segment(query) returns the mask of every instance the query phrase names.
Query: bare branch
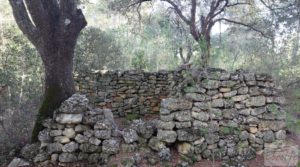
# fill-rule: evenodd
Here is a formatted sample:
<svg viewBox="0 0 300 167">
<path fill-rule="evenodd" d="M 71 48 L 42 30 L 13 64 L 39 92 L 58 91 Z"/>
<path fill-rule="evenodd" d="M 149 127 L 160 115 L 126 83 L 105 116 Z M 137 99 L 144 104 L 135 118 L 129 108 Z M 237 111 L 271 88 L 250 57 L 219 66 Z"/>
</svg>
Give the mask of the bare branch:
<svg viewBox="0 0 300 167">
<path fill-rule="evenodd" d="M 250 3 L 246 2 L 236 2 L 238 3 L 228 4 L 227 7 L 232 7 L 240 5 L 250 5 Z"/>
<path fill-rule="evenodd" d="M 173 1 L 169 0 L 162 0 L 160 1 L 164 1 L 168 3 L 173 6 L 175 11 L 181 19 L 189 25 L 191 24 L 191 21 L 184 16 L 181 10 L 178 6 L 179 5 L 176 5 Z"/>
<path fill-rule="evenodd" d="M 244 23 L 228 19 L 224 18 L 221 18 L 214 21 L 215 22 L 221 21 L 223 20 L 227 22 L 243 26 L 248 28 L 254 31 L 259 33 L 260 34 L 264 37 L 270 39 L 271 39 L 271 37 L 267 35 L 262 31 L 256 28 L 252 25 L 251 25 Z"/>
<path fill-rule="evenodd" d="M 40 36 L 40 34 L 39 32 L 30 19 L 28 14 L 24 3 L 23 0 L 9 0 L 10 3 L 12 8 L 14 17 L 18 26 L 21 30 L 32 43 L 36 46 L 39 44 L 38 40 Z"/>
</svg>

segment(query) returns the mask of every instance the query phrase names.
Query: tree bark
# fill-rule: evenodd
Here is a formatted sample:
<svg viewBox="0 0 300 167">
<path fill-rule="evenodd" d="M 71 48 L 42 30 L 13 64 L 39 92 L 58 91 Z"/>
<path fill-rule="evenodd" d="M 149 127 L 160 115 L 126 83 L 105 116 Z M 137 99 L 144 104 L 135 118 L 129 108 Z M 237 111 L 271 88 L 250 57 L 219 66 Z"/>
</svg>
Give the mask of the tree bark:
<svg viewBox="0 0 300 167">
<path fill-rule="evenodd" d="M 42 122 L 47 118 L 53 118 L 53 112 L 59 107 L 62 102 L 68 98 L 73 94 L 74 94 L 75 90 L 74 82 L 72 73 L 73 69 L 73 63 L 72 59 L 74 54 L 72 49 L 66 49 L 60 46 L 58 50 L 55 51 L 54 48 L 50 49 L 41 49 L 45 51 L 40 53 L 42 58 L 45 69 L 45 79 L 44 98 L 39 110 L 34 127 L 31 140 L 33 142 L 38 142 L 38 133 L 43 129 Z"/>
</svg>

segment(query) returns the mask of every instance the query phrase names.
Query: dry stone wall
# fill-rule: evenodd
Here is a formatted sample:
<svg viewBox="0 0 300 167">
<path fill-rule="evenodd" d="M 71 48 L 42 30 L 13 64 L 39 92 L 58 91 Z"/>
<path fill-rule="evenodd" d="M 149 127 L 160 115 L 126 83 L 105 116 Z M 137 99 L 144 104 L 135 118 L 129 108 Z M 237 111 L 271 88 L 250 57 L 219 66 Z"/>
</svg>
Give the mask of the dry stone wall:
<svg viewBox="0 0 300 167">
<path fill-rule="evenodd" d="M 86 161 L 99 164 L 105 164 L 110 156 L 119 153 L 120 150 L 135 151 L 145 146 L 157 153 L 161 161 L 171 161 L 171 147 L 175 147 L 179 153 L 193 160 L 210 159 L 237 160 L 241 161 L 252 158 L 271 143 L 280 140 L 284 140 L 286 136 L 285 126 L 285 112 L 282 107 L 285 102 L 280 93 L 281 89 L 268 74 L 256 74 L 244 71 L 238 71 L 231 73 L 217 69 L 210 69 L 206 71 L 191 69 L 181 69 L 168 72 L 147 73 L 139 71 L 115 72 L 109 72 L 105 74 L 95 73 L 85 76 L 77 76 L 78 90 L 88 95 L 89 101 L 85 96 L 76 94 L 64 102 L 56 112 L 53 118 L 44 122 L 45 129 L 38 134 L 41 145 L 40 153 L 33 159 L 37 163 L 50 163 L 63 165 L 71 162 Z M 114 115 L 122 116 L 129 113 L 136 113 L 142 115 L 156 113 L 159 118 L 146 122 L 142 120 L 133 120 L 130 126 L 120 130 L 114 121 Z"/>
</svg>

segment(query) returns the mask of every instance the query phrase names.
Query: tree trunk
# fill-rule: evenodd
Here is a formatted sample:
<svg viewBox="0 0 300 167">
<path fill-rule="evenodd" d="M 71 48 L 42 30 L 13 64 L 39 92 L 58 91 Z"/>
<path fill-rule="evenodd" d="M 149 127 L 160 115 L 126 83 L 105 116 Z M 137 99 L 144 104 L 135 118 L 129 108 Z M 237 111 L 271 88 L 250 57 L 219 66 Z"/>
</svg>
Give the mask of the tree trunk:
<svg viewBox="0 0 300 167">
<path fill-rule="evenodd" d="M 40 53 L 42 58 L 45 69 L 45 83 L 44 98 L 41 106 L 38 113 L 32 134 L 31 142 L 35 142 L 38 141 L 38 133 L 43 129 L 42 122 L 47 118 L 52 118 L 55 110 L 59 107 L 62 102 L 68 98 L 73 94 L 74 94 L 75 90 L 74 82 L 72 73 L 73 63 L 72 58 L 73 60 L 74 50 L 71 48 L 59 47 L 58 51 L 52 48 L 53 49 L 44 49 L 43 53 Z"/>
<path fill-rule="evenodd" d="M 208 69 L 211 53 L 210 55 L 211 50 L 210 52 L 211 46 L 210 42 L 210 38 L 209 36 L 207 37 L 201 38 L 199 44 L 200 42 L 201 54 L 201 67 L 206 69 L 207 67 Z"/>
</svg>

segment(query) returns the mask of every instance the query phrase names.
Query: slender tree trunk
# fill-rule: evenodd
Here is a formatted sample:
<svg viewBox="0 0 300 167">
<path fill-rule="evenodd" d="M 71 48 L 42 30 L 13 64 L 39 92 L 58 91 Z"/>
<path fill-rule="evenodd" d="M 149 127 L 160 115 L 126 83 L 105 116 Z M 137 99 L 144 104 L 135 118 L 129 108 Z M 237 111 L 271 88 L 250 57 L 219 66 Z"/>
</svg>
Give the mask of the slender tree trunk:
<svg viewBox="0 0 300 167">
<path fill-rule="evenodd" d="M 53 112 L 59 107 L 62 102 L 71 96 L 75 92 L 75 88 L 74 83 L 72 72 L 73 65 L 73 61 L 72 61 L 74 53 L 72 48 L 59 47 L 57 51 L 54 47 L 50 49 L 44 49 L 42 53 L 40 53 L 42 58 L 45 69 L 45 79 L 44 98 L 41 106 L 38 113 L 37 117 L 32 134 L 31 142 L 36 142 L 38 139 L 38 134 L 43 128 L 42 123 L 44 119 L 53 117 Z"/>
<path fill-rule="evenodd" d="M 211 50 L 210 37 L 208 36 L 200 39 L 201 55 L 201 67 L 204 68 L 208 68 L 209 66 L 210 59 L 211 55 Z"/>
</svg>

